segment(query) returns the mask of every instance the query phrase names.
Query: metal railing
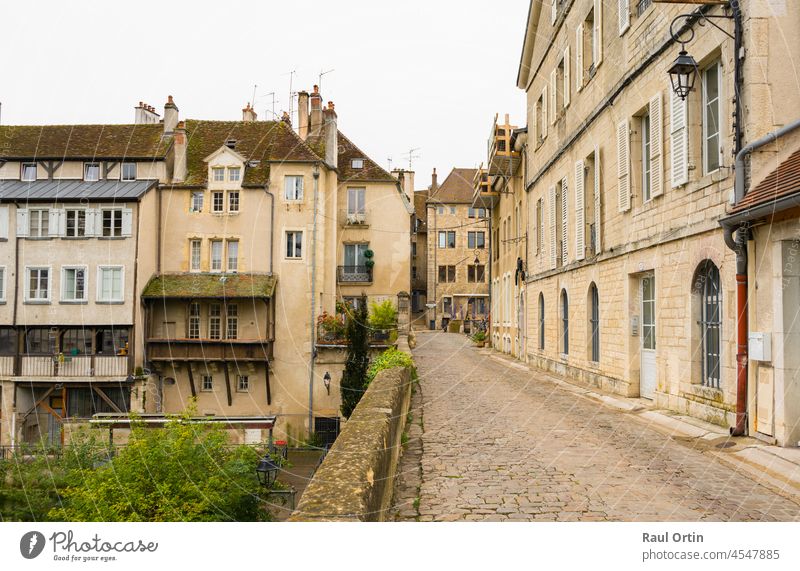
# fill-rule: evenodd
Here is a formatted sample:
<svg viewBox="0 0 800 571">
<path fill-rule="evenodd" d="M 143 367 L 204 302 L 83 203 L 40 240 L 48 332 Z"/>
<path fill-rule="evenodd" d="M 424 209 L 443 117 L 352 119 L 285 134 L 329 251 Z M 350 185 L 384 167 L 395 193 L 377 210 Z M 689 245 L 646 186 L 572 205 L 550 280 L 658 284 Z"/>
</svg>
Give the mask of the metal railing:
<svg viewBox="0 0 800 571">
<path fill-rule="evenodd" d="M 373 279 L 373 268 L 366 266 L 337 266 L 337 277 L 339 283 L 371 283 Z"/>
</svg>

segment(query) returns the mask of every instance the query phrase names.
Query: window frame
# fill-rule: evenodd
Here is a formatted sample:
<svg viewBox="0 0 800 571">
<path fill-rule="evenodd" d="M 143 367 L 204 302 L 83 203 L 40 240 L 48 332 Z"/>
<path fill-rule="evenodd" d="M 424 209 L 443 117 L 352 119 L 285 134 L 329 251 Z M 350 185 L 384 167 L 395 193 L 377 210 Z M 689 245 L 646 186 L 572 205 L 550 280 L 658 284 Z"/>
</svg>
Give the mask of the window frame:
<svg viewBox="0 0 800 571">
<path fill-rule="evenodd" d="M 213 379 L 213 375 L 207 374 L 201 375 L 200 392 L 214 392 Z"/>
<path fill-rule="evenodd" d="M 64 238 L 84 238 L 88 237 L 86 232 L 87 212 L 87 208 L 66 208 L 64 215 Z M 70 234 L 70 217 L 71 213 L 76 218 L 74 228 L 75 234 Z M 83 226 L 82 233 L 78 234 L 78 230 L 80 227 L 81 214 L 83 221 Z"/>
<path fill-rule="evenodd" d="M 208 340 L 218 341 L 223 339 L 222 335 L 223 331 L 222 326 L 223 323 L 222 318 L 222 303 L 208 303 Z"/>
<path fill-rule="evenodd" d="M 239 269 L 239 239 L 227 239 L 226 258 L 226 271 L 232 273 L 237 273 Z M 232 245 L 236 255 L 234 258 L 231 258 L 231 249 Z M 230 264 L 233 259 L 234 264 Z"/>
<path fill-rule="evenodd" d="M 119 304 L 125 302 L 125 269 L 124 265 L 113 265 L 106 264 L 97 266 L 97 276 L 96 299 L 96 303 L 107 304 Z M 120 295 L 117 299 L 113 297 L 113 282 L 112 285 L 112 297 L 109 299 L 103 299 L 103 273 L 108 270 L 119 270 L 120 280 L 120 285 L 119 289 Z"/>
<path fill-rule="evenodd" d="M 52 266 L 33 265 L 25 267 L 25 276 L 24 299 L 24 303 L 42 303 L 46 304 L 51 302 L 52 280 Z M 47 285 L 44 297 L 36 296 L 32 296 L 30 287 L 31 283 L 31 272 L 34 271 L 40 272 L 37 276 L 37 292 L 41 292 L 41 270 L 47 272 L 46 283 Z"/>
<path fill-rule="evenodd" d="M 38 178 L 38 163 L 34 162 L 22 162 L 20 165 L 20 182 L 35 182 Z M 33 178 L 29 178 L 25 176 L 26 171 L 26 167 L 33 167 Z"/>
<path fill-rule="evenodd" d="M 238 214 L 240 211 L 240 198 L 241 196 L 239 190 L 228 191 L 228 199 L 227 203 L 228 207 L 228 212 L 232 214 Z"/>
<path fill-rule="evenodd" d="M 249 392 L 250 385 L 249 382 L 249 375 L 237 375 L 237 392 Z"/>
<path fill-rule="evenodd" d="M 304 230 L 288 229 L 284 233 L 284 260 L 304 260 Z M 298 248 L 297 239 L 298 234 L 300 236 L 299 255 L 297 252 Z M 290 255 L 290 235 L 292 236 L 292 240 L 291 244 L 292 248 L 292 255 Z"/>
<path fill-rule="evenodd" d="M 202 268 L 202 239 L 198 238 L 190 238 L 189 243 L 189 272 L 200 272 Z M 197 256 L 195 259 L 195 245 L 197 245 L 197 249 L 196 252 Z"/>
<path fill-rule="evenodd" d="M 722 103 L 723 99 L 722 94 L 722 65 L 721 58 L 718 57 L 708 65 L 704 67 L 701 73 L 701 77 L 702 105 L 701 110 L 703 175 L 709 175 L 718 171 L 723 167 L 722 160 L 722 136 L 723 130 L 722 126 L 723 122 Z M 708 91 L 707 74 L 711 68 L 716 68 L 717 79 L 716 84 L 717 91 L 716 97 L 714 102 L 717 108 L 717 119 L 716 132 L 709 136 L 708 123 L 708 111 L 710 103 L 708 99 Z M 715 157 L 718 165 L 712 170 L 709 169 L 709 160 L 711 155 L 708 151 L 708 146 L 709 140 L 716 136 L 716 150 Z"/>
<path fill-rule="evenodd" d="M 138 171 L 137 162 L 122 162 L 120 166 L 120 181 L 133 181 L 137 180 Z M 126 167 L 132 167 L 133 171 L 133 177 L 126 176 Z"/>
<path fill-rule="evenodd" d="M 224 241 L 221 239 L 211 239 L 209 242 L 209 272 L 214 273 L 221 273 L 223 270 L 225 257 L 224 246 Z M 218 246 L 218 258 L 215 258 L 215 247 Z M 214 263 L 218 261 L 218 265 Z"/>
<path fill-rule="evenodd" d="M 641 173 L 642 195 L 642 202 L 647 203 L 652 199 L 651 176 L 651 131 L 652 127 L 650 110 L 648 106 L 640 117 L 641 151 Z"/>
<path fill-rule="evenodd" d="M 355 170 L 362 170 L 364 167 L 364 159 L 362 158 L 355 158 L 351 159 L 351 168 Z"/>
<path fill-rule="evenodd" d="M 227 178 L 229 182 L 241 182 L 241 166 L 231 166 L 227 168 Z"/>
<path fill-rule="evenodd" d="M 60 301 L 64 303 L 87 303 L 89 298 L 88 291 L 88 266 L 84 265 L 65 265 L 61 267 L 61 296 Z M 76 272 L 81 271 L 83 272 L 83 297 L 78 297 L 68 298 L 66 290 L 67 280 L 67 272 L 72 271 Z M 74 289 L 77 293 L 77 272 L 75 275 L 75 285 Z"/>
<path fill-rule="evenodd" d="M 32 238 L 36 239 L 41 238 L 50 238 L 50 208 L 28 208 L 28 238 Z M 34 235 L 34 213 L 38 213 L 37 222 L 37 233 Z"/>
<path fill-rule="evenodd" d="M 220 190 L 216 190 L 211 192 L 211 214 L 224 214 L 225 210 L 225 192 Z"/>
<path fill-rule="evenodd" d="M 203 211 L 204 205 L 204 198 L 205 192 L 201 190 L 196 190 L 191 192 L 190 199 L 190 204 L 189 211 L 192 212 L 199 213 Z"/>
<path fill-rule="evenodd" d="M 304 175 L 284 175 L 284 190 L 283 197 L 285 201 L 295 203 L 304 201 Z M 294 181 L 293 185 L 290 193 L 289 182 Z M 298 180 L 299 182 L 299 190 L 297 184 Z"/>
<path fill-rule="evenodd" d="M 83 165 L 83 180 L 86 182 L 97 182 L 101 180 L 101 166 L 99 162 L 85 162 Z M 89 178 L 90 169 L 96 169 L 97 174 L 97 178 Z"/>
<path fill-rule="evenodd" d="M 238 339 L 239 330 L 238 323 L 239 314 L 238 309 L 238 304 L 234 303 L 225 305 L 225 339 Z"/>
<path fill-rule="evenodd" d="M 190 302 L 187 312 L 187 332 L 186 330 L 187 339 L 200 339 L 201 325 L 201 308 L 200 303 L 195 301 L 196 302 Z"/>
<path fill-rule="evenodd" d="M 101 214 L 100 218 L 101 230 L 101 238 L 123 238 L 123 220 L 124 208 L 111 208 L 107 207 L 100 209 Z M 111 224 L 109 230 L 111 234 L 106 234 L 106 216 L 107 212 L 110 216 Z M 119 233 L 116 234 L 117 218 L 118 216 Z"/>
<path fill-rule="evenodd" d="M 7 300 L 6 296 L 7 284 L 7 265 L 0 265 L 0 304 L 5 304 Z"/>
<path fill-rule="evenodd" d="M 217 166 L 211 168 L 211 182 L 225 182 L 225 167 Z"/>
</svg>

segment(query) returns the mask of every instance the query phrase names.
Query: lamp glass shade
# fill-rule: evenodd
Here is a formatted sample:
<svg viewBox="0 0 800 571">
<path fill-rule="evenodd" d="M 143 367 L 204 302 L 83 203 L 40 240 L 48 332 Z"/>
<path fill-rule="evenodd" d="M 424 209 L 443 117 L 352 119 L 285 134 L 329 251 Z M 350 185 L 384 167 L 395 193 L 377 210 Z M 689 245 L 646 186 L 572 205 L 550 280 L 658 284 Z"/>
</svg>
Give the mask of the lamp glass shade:
<svg viewBox="0 0 800 571">
<path fill-rule="evenodd" d="M 271 486 L 275 481 L 279 467 L 267 456 L 266 456 L 260 460 L 256 469 L 256 473 L 259 481 L 263 486 Z"/>
<path fill-rule="evenodd" d="M 682 50 L 671 66 L 668 71 L 674 93 L 684 100 L 693 89 L 696 76 L 697 65 L 693 57 L 688 54 L 685 50 Z"/>
</svg>

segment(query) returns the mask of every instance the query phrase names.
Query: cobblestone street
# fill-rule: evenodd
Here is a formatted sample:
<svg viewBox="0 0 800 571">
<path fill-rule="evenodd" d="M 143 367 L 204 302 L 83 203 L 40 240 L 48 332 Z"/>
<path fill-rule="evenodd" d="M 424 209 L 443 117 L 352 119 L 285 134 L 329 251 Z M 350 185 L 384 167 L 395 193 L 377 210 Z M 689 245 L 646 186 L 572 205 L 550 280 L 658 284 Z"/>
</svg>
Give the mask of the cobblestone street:
<svg viewBox="0 0 800 571">
<path fill-rule="evenodd" d="M 721 459 L 725 452 L 709 442 L 668 436 L 637 416 L 582 397 L 551 382 L 549 374 L 531 371 L 523 364 L 494 357 L 490 350 L 476 349 L 464 335 L 420 332 L 414 354 L 421 382 L 412 402 L 412 418 L 395 496 L 395 520 L 442 521 L 467 520 L 634 521 L 800 521 L 798 497 L 760 484 Z"/>
</svg>

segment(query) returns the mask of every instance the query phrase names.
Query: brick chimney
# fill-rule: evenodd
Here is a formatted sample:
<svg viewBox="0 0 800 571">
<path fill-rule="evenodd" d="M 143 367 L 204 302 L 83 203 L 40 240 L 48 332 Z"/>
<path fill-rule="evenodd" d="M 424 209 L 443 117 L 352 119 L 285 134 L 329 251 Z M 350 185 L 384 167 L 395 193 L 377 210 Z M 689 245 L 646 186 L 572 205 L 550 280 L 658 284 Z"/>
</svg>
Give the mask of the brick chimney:
<svg viewBox="0 0 800 571">
<path fill-rule="evenodd" d="M 140 101 L 137 107 L 135 107 L 135 124 L 154 124 L 158 123 L 160 119 L 160 115 L 156 113 L 154 108 Z"/>
<path fill-rule="evenodd" d="M 307 138 L 309 130 L 309 94 L 305 91 L 300 91 L 298 94 L 298 134 L 303 141 Z"/>
<path fill-rule="evenodd" d="M 256 111 L 252 108 L 250 103 L 248 102 L 246 107 L 242 111 L 242 122 L 255 122 L 257 119 L 257 115 Z"/>
<path fill-rule="evenodd" d="M 402 189 L 409 198 L 413 198 L 414 194 L 414 171 L 402 169 L 393 169 L 391 174 L 398 179 Z"/>
<path fill-rule="evenodd" d="M 436 168 L 434 168 L 431 177 L 431 190 L 436 190 L 438 187 L 438 182 L 437 177 Z"/>
<path fill-rule="evenodd" d="M 311 110 L 310 115 L 310 136 L 316 136 L 321 135 L 323 123 L 322 102 L 322 98 L 317 85 L 313 85 L 313 91 L 310 97 L 310 106 Z"/>
<path fill-rule="evenodd" d="M 179 121 L 179 111 L 173 100 L 173 98 L 170 94 L 164 108 L 164 134 L 172 134 L 176 127 Z"/>
<path fill-rule="evenodd" d="M 174 155 L 173 160 L 173 182 L 183 182 L 187 174 L 187 149 L 186 132 L 184 122 L 180 121 L 176 125 L 173 131 L 173 151 Z"/>
<path fill-rule="evenodd" d="M 337 115 L 335 111 L 334 103 L 329 101 L 327 109 L 324 110 L 324 129 L 325 151 L 325 162 L 332 168 L 338 168 L 338 136 Z"/>
</svg>

